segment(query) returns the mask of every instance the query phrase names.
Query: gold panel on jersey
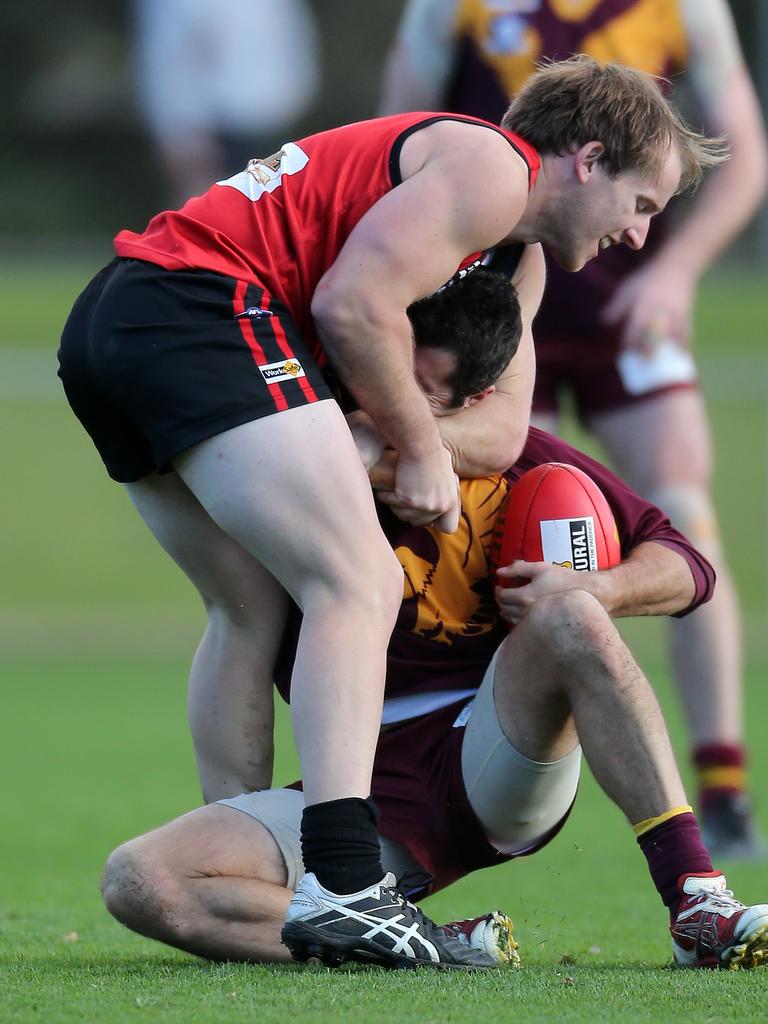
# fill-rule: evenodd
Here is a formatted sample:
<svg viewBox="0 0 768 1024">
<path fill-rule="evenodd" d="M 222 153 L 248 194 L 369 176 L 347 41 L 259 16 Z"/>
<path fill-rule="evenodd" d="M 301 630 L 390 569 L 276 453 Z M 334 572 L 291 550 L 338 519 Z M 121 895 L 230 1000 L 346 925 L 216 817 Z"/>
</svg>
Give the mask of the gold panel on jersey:
<svg viewBox="0 0 768 1024">
<path fill-rule="evenodd" d="M 494 69 L 506 93 L 511 96 L 517 93 L 530 76 L 536 69 L 536 65 L 542 54 L 543 42 L 540 34 L 535 28 L 528 26 L 524 33 L 525 49 L 518 53 L 494 55 L 486 53 L 485 58 Z"/>
<path fill-rule="evenodd" d="M 595 9 L 602 0 L 549 0 L 549 5 L 555 15 L 563 21 L 576 22 L 586 19 Z"/>
<path fill-rule="evenodd" d="M 670 63 L 681 69 L 687 58 L 687 47 L 684 29 L 677 0 L 641 0 L 624 13 L 617 16 L 600 29 L 586 36 L 583 42 L 583 50 L 598 60 L 620 62 L 655 75 L 661 74 Z"/>
<path fill-rule="evenodd" d="M 417 619 L 412 632 L 439 643 L 452 644 L 458 637 L 488 633 L 496 617 L 490 614 L 494 588 L 489 579 L 489 551 L 495 521 L 508 488 L 504 478 L 490 477 L 461 481 L 462 515 L 459 527 L 453 534 L 446 534 L 434 527 L 428 528 L 435 540 L 436 558 L 433 562 L 403 545 L 396 548 L 395 552 L 404 570 L 404 600 L 417 600 Z"/>
<path fill-rule="evenodd" d="M 599 10 L 602 0 L 542 0 L 561 21 L 575 26 L 571 31 L 573 51 L 588 54 L 601 61 L 623 63 L 654 74 L 662 73 L 671 67 L 682 70 L 687 58 L 687 47 L 679 0 L 636 0 L 626 11 L 611 16 L 610 9 L 601 13 L 607 19 L 601 27 L 583 36 L 578 25 Z M 495 73 L 503 90 L 510 96 L 517 93 L 534 71 L 546 48 L 546 41 L 533 23 L 537 9 L 522 6 L 519 12 L 497 6 L 487 0 L 464 0 L 458 5 L 454 30 L 457 36 L 465 35 L 473 40 L 484 61 Z M 496 22 L 504 16 L 516 18 L 519 25 L 519 37 L 514 48 L 496 46 Z"/>
</svg>

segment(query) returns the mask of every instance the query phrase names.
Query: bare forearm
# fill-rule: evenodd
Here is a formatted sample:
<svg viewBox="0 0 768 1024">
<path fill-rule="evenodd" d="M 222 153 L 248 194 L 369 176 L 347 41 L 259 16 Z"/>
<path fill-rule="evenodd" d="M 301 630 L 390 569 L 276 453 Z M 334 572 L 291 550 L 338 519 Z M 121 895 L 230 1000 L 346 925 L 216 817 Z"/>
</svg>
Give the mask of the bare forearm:
<svg viewBox="0 0 768 1024">
<path fill-rule="evenodd" d="M 495 393 L 476 405 L 462 410 L 454 416 L 439 418 L 438 426 L 443 442 L 451 454 L 455 472 L 462 478 L 474 478 L 502 472 L 514 464 L 522 451 L 527 437 L 530 415 L 530 404 L 516 407 L 510 397 Z"/>
<path fill-rule="evenodd" d="M 535 359 L 533 339 L 529 324 L 534 315 L 530 312 L 518 349 L 507 370 L 497 383 L 495 392 L 452 416 L 440 418 L 438 425 L 444 443 L 451 453 L 455 472 L 461 477 L 472 478 L 503 472 L 516 462 L 527 440 L 535 375 Z"/>
<path fill-rule="evenodd" d="M 441 446 L 440 435 L 428 404 L 414 378 L 410 328 L 405 314 L 393 316 L 385 323 L 378 323 L 374 317 L 358 318 L 329 314 L 316 317 L 317 329 L 325 350 L 341 381 L 373 422 L 388 444 L 399 451 L 416 457 L 429 454 Z"/>
<path fill-rule="evenodd" d="M 613 569 L 601 571 L 588 580 L 587 587 L 613 617 L 648 615 L 670 615 L 685 610 L 695 598 L 695 584 L 692 572 L 684 557 L 666 546 L 652 542 L 639 544 L 622 563 Z"/>
</svg>

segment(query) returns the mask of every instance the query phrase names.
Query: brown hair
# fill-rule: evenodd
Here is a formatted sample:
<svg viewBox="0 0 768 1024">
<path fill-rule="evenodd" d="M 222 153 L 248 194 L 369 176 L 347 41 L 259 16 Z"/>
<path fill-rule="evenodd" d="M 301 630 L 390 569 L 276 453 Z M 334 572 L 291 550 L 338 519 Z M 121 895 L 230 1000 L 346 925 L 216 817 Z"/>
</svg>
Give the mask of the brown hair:
<svg viewBox="0 0 768 1024">
<path fill-rule="evenodd" d="M 708 138 L 688 127 L 663 94 L 658 80 L 646 73 L 617 64 L 603 64 L 583 54 L 569 59 L 540 66 L 514 98 L 501 123 L 502 128 L 518 134 L 542 153 L 562 155 L 575 151 L 590 141 L 600 141 L 606 149 L 600 161 L 608 173 L 614 176 L 625 170 L 635 169 L 659 179 L 671 145 L 675 147 L 683 164 L 679 191 L 695 188 L 700 182 L 706 169 L 718 165 L 728 157 L 724 138 Z"/>
</svg>

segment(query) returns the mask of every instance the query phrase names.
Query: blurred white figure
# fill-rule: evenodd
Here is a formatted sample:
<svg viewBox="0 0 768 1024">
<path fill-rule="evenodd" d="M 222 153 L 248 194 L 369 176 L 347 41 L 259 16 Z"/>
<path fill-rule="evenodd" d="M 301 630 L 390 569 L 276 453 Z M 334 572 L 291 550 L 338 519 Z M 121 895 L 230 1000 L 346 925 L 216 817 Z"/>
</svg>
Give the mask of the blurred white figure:
<svg viewBox="0 0 768 1024">
<path fill-rule="evenodd" d="M 317 94 L 320 79 L 316 23 L 304 0 L 136 0 L 136 52 L 138 96 L 149 128 L 155 140 L 177 201 L 206 190 L 217 178 L 233 172 L 251 156 L 266 155 L 286 140 L 283 136 L 308 109 Z"/>
</svg>

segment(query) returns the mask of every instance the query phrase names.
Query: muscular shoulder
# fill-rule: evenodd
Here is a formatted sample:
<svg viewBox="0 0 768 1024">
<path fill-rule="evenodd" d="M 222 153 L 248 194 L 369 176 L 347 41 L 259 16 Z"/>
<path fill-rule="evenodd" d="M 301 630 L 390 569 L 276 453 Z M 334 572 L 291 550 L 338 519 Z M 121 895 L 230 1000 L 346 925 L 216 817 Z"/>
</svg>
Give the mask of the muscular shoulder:
<svg viewBox="0 0 768 1024">
<path fill-rule="evenodd" d="M 449 169 L 465 187 L 500 174 L 527 197 L 529 170 L 525 160 L 495 126 L 466 121 L 447 119 L 433 122 L 412 133 L 403 145 L 400 157 L 402 178 L 406 179 L 428 166 Z"/>
</svg>

